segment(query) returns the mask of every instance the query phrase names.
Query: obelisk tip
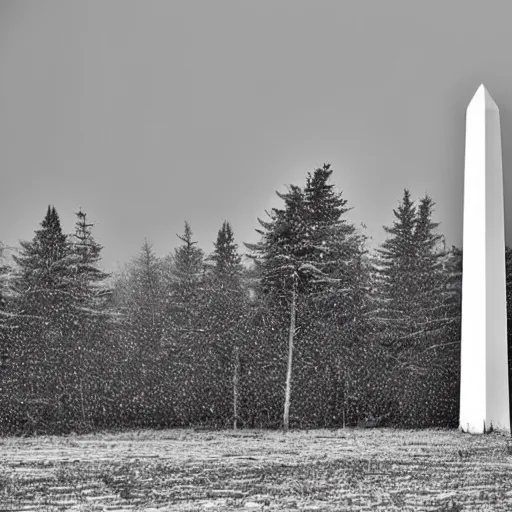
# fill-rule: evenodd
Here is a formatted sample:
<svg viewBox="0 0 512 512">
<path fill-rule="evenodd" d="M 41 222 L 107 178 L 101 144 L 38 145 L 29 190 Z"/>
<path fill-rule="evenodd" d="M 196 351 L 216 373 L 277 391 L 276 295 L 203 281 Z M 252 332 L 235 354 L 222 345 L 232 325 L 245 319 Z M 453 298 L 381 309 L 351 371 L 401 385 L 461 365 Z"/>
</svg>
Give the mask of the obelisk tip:
<svg viewBox="0 0 512 512">
<path fill-rule="evenodd" d="M 489 93 L 487 89 L 483 83 L 481 83 L 468 105 L 468 109 L 474 106 L 478 106 L 483 107 L 486 109 L 495 110 L 499 111 L 499 110 L 495 102 Z"/>
</svg>

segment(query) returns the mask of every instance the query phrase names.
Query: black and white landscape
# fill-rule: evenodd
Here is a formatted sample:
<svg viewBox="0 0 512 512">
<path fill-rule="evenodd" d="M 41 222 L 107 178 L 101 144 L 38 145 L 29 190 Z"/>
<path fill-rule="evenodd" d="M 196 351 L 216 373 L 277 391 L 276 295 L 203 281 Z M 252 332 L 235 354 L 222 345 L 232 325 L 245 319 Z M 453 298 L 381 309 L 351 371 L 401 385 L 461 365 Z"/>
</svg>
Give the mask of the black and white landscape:
<svg viewBox="0 0 512 512">
<path fill-rule="evenodd" d="M 499 431 L 480 436 L 460 433 L 462 248 L 462 204 L 464 160 L 464 109 L 483 80 L 500 104 L 505 208 L 512 188 L 508 175 L 512 78 L 503 68 L 511 41 L 506 1 L 496 1 L 493 11 L 463 0 L 412 5 L 406 0 L 379 2 L 247 2 L 43 0 L 0 3 L 0 511 L 73 511 L 334 510 L 504 511 L 512 508 L 512 438 Z M 509 348 L 512 341 L 512 249 L 505 248 Z"/>
</svg>

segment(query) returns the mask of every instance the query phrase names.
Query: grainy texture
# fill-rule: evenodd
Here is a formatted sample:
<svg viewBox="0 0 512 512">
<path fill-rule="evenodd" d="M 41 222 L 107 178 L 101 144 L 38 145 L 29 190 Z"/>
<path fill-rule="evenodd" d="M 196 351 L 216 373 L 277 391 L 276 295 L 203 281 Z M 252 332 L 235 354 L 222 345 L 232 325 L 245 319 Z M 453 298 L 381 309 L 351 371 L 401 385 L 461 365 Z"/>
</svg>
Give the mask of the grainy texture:
<svg viewBox="0 0 512 512">
<path fill-rule="evenodd" d="M 512 439 L 496 434 L 473 436 L 449 430 L 437 430 L 345 429 L 339 430 L 292 431 L 285 435 L 276 431 L 230 431 L 216 432 L 185 430 L 148 431 L 61 437 L 0 438 L 0 511 L 78 511 L 125 510 L 136 511 L 265 510 L 410 511 L 512 510 Z"/>
</svg>

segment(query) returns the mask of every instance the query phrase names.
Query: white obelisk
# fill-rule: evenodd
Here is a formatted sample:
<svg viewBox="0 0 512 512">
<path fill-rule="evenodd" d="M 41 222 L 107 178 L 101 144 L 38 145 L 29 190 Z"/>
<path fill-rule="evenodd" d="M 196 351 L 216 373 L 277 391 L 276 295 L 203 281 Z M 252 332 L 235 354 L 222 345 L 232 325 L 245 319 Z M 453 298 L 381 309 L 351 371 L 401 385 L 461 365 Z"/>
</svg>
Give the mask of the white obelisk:
<svg viewBox="0 0 512 512">
<path fill-rule="evenodd" d="M 499 110 L 485 87 L 481 84 L 468 106 L 466 114 L 466 135 L 464 189 L 462 312 L 461 355 L 460 424 L 462 431 L 473 433 L 483 433 L 493 430 L 510 431 L 509 405 L 507 336 L 505 264 L 504 207 L 501 138 Z"/>
</svg>

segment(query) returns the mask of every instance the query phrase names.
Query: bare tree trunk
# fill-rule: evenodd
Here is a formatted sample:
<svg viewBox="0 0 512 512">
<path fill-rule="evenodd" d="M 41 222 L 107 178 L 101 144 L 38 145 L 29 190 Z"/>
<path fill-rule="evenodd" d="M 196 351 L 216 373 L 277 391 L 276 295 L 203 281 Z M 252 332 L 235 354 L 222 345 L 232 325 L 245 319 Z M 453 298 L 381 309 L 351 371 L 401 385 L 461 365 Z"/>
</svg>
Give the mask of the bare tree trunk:
<svg viewBox="0 0 512 512">
<path fill-rule="evenodd" d="M 239 385 L 239 373 L 240 369 L 239 348 L 238 346 L 234 346 L 234 362 L 233 385 L 233 412 L 234 416 L 233 423 L 233 429 L 236 430 L 238 425 L 237 426 L 238 414 L 238 407 Z"/>
<path fill-rule="evenodd" d="M 80 400 L 81 418 L 82 422 L 82 426 L 85 425 L 85 406 L 84 402 L 83 381 L 83 365 L 84 367 L 83 358 L 83 352 L 81 349 L 79 352 L 79 384 Z"/>
<path fill-rule="evenodd" d="M 294 276 L 292 290 L 292 300 L 290 310 L 289 346 L 288 355 L 288 362 L 286 383 L 285 400 L 284 408 L 283 427 L 285 433 L 289 430 L 289 416 L 291 393 L 292 365 L 293 357 L 294 339 L 296 327 L 295 328 L 296 320 L 296 311 L 297 289 L 296 276 Z"/>
<path fill-rule="evenodd" d="M 343 373 L 343 381 L 340 374 L 339 363 L 336 367 L 336 378 L 339 387 L 343 386 L 343 391 L 341 409 L 343 412 L 343 427 L 344 429 L 347 425 L 347 411 L 345 398 L 347 393 L 345 376 L 345 373 Z"/>
<path fill-rule="evenodd" d="M 347 376 L 345 371 L 344 374 L 344 378 L 343 376 L 344 381 L 343 402 L 343 428 L 347 427 L 346 426 L 346 417 L 348 414 L 348 381 Z"/>
</svg>

